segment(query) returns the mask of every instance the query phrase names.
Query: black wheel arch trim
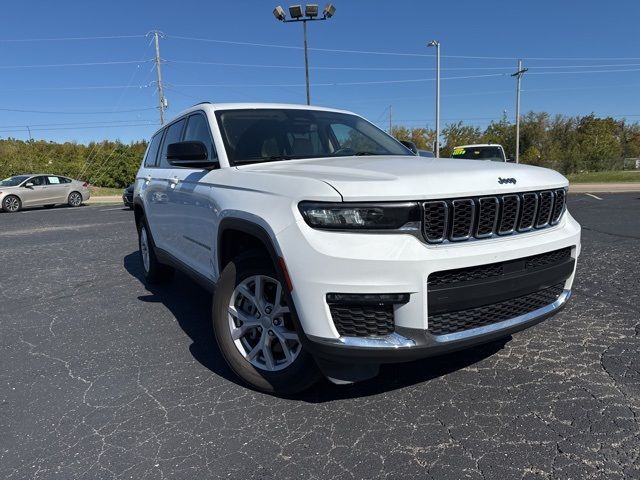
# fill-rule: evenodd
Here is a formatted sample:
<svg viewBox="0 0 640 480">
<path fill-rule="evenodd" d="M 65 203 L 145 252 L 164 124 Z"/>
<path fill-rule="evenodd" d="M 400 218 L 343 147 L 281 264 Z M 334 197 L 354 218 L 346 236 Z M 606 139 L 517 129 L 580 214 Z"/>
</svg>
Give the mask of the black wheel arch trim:
<svg viewBox="0 0 640 480">
<path fill-rule="evenodd" d="M 262 226 L 252 221 L 235 217 L 225 217 L 219 224 L 216 248 L 216 260 L 220 267 L 220 248 L 222 237 L 225 231 L 232 230 L 237 230 L 255 237 L 264 245 L 271 258 L 274 268 L 281 279 L 288 277 L 288 274 L 284 272 L 279 259 L 282 258 L 286 266 L 286 259 L 280 255 L 272 238 L 268 231 Z M 288 288 L 284 288 L 287 300 L 291 308 L 292 318 L 295 323 L 297 331 L 304 348 L 313 355 L 313 343 L 307 336 L 301 324 L 292 294 Z"/>
</svg>

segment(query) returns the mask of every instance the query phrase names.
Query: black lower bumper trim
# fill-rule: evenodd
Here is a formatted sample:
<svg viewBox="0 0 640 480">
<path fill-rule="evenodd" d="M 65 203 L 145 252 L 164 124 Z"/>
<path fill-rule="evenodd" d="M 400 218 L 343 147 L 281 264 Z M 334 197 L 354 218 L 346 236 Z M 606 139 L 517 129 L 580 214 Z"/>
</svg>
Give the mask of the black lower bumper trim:
<svg viewBox="0 0 640 480">
<path fill-rule="evenodd" d="M 405 362 L 453 352 L 503 338 L 537 324 L 559 312 L 564 307 L 565 301 L 555 308 L 522 322 L 503 328 L 449 342 L 439 342 L 436 336 L 429 334 L 426 330 L 396 327 L 396 333 L 407 339 L 412 340 L 415 345 L 408 347 L 389 348 L 377 347 L 363 347 L 347 345 L 313 336 L 306 336 L 305 348 L 314 356 L 325 359 L 329 359 L 336 362 L 385 364 Z"/>
</svg>

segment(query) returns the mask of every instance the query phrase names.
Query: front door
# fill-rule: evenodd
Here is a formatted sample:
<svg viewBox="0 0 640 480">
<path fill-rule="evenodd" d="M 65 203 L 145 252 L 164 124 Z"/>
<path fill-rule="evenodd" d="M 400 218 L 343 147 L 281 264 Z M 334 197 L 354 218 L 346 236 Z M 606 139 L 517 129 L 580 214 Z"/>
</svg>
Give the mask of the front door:
<svg viewBox="0 0 640 480">
<path fill-rule="evenodd" d="M 171 192 L 169 196 L 173 218 L 172 223 L 181 225 L 181 231 L 176 231 L 176 247 L 180 253 L 180 259 L 202 275 L 212 280 L 214 279 L 214 247 L 216 242 L 215 227 L 218 221 L 219 206 L 215 202 L 216 178 L 220 172 L 219 168 L 212 170 L 183 168 L 174 168 L 169 179 Z M 198 112 L 188 117 L 182 141 L 199 141 L 204 143 L 207 148 L 208 156 L 207 160 L 215 162 L 217 157 L 208 121 L 204 113 Z"/>
<path fill-rule="evenodd" d="M 46 178 L 43 176 L 35 176 L 24 183 L 23 190 L 20 194 L 23 206 L 34 206 L 46 204 L 48 203 L 49 196 L 48 195 Z"/>
</svg>

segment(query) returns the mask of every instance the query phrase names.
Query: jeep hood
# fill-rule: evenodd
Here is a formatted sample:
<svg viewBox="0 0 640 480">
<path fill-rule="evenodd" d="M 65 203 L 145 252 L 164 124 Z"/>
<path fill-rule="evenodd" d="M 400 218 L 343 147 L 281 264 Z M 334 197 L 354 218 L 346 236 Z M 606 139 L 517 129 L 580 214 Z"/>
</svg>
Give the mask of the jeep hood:
<svg viewBox="0 0 640 480">
<path fill-rule="evenodd" d="M 409 200 L 483 195 L 564 187 L 568 185 L 567 179 L 558 172 L 548 169 L 525 165 L 488 161 L 400 156 L 362 156 L 358 157 L 338 157 L 285 161 L 250 165 L 239 169 L 269 174 L 316 179 L 327 183 L 340 193 L 344 201 Z"/>
</svg>

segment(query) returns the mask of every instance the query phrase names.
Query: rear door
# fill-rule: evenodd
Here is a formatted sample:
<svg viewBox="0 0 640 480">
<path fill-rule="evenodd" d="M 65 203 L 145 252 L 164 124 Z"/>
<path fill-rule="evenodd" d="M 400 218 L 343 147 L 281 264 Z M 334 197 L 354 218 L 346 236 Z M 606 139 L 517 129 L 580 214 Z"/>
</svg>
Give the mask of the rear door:
<svg viewBox="0 0 640 480">
<path fill-rule="evenodd" d="M 174 206 L 170 204 L 169 197 L 175 187 L 175 183 L 173 179 L 173 170 L 166 157 L 168 144 L 180 142 L 187 118 L 181 118 L 166 127 L 156 166 L 147 177 L 148 183 L 145 193 L 145 205 L 153 238 L 157 246 L 176 256 L 178 252 L 176 238 L 179 234 L 175 230 L 176 226 L 172 223 L 175 217 Z"/>
<path fill-rule="evenodd" d="M 47 195 L 49 203 L 66 203 L 68 195 L 67 194 L 68 187 L 60 177 L 54 176 L 46 176 L 47 186 Z"/>
</svg>

